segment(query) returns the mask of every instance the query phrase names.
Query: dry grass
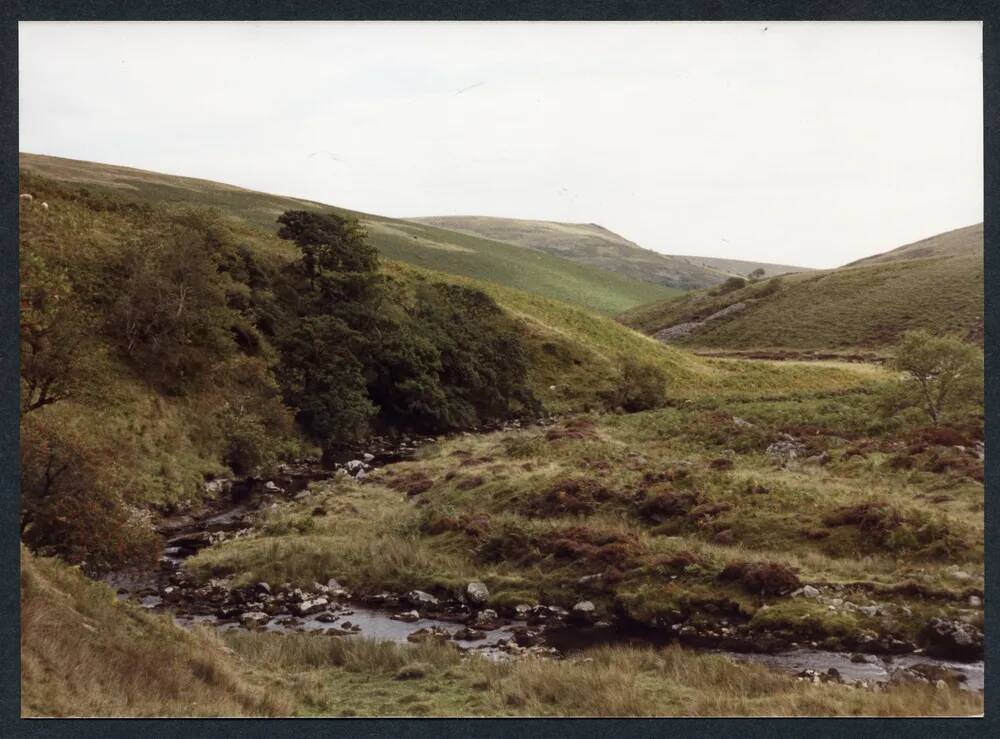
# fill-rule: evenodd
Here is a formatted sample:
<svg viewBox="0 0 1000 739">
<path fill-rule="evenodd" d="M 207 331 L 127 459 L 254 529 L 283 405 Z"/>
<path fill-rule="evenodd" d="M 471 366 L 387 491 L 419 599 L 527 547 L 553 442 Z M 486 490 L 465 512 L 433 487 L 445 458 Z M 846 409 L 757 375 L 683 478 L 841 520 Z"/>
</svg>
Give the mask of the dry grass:
<svg viewBox="0 0 1000 739">
<path fill-rule="evenodd" d="M 22 716 L 266 716 L 290 714 L 293 705 L 283 690 L 263 689 L 238 663 L 211 632 L 188 633 L 165 618 L 149 615 L 118 601 L 107 587 L 93 582 L 55 560 L 36 558 L 21 550 L 21 620 Z"/>
<path fill-rule="evenodd" d="M 756 665 L 735 664 L 721 656 L 703 655 L 674 646 L 659 650 L 628 648 L 602 648 L 588 653 L 587 661 L 566 663 L 530 660 L 514 664 L 489 665 L 486 669 L 491 706 L 496 712 L 541 716 L 925 716 L 929 715 L 964 716 L 982 713 L 982 696 L 957 690 L 941 690 L 915 686 L 875 692 L 833 684 L 813 685 Z"/>
</svg>

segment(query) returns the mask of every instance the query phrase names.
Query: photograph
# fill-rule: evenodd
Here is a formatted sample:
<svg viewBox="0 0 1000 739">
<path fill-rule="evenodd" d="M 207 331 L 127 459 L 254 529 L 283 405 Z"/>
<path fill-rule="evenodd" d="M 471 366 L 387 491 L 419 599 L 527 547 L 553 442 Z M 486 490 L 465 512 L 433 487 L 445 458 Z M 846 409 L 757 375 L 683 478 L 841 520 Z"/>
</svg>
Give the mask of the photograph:
<svg viewBox="0 0 1000 739">
<path fill-rule="evenodd" d="M 308 718 L 973 717 L 984 727 L 985 537 L 984 22 L 976 20 L 868 21 L 19 20 L 9 155 L 17 141 L 17 212 L 11 203 L 11 374 L 12 485 L 10 526 L 19 523 L 19 603 L 11 574 L 12 650 L 21 718 Z M 338 731 L 376 732 L 375 721 L 345 722 Z"/>
</svg>

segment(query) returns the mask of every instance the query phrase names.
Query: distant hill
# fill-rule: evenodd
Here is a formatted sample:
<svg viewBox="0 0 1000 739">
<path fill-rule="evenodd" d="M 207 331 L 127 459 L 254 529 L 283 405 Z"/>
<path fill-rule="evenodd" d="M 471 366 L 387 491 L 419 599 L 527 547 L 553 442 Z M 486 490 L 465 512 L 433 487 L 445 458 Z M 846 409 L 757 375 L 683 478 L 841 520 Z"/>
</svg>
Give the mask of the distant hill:
<svg viewBox="0 0 1000 739">
<path fill-rule="evenodd" d="M 982 256 L 984 239 L 984 227 L 982 223 L 950 231 L 897 248 L 890 251 L 861 259 L 845 266 L 850 267 L 903 260 L 962 255 Z"/>
<path fill-rule="evenodd" d="M 480 216 L 440 216 L 409 219 L 416 223 L 435 226 L 521 246 L 541 252 L 556 255 L 636 279 L 687 290 L 713 286 L 721 283 L 733 275 L 744 276 L 758 268 L 763 268 L 768 276 L 803 270 L 799 267 L 717 258 L 667 255 L 644 248 L 596 224 L 578 224 Z"/>
<path fill-rule="evenodd" d="M 919 328 L 942 334 L 955 334 L 982 344 L 984 289 L 982 226 L 947 233 L 835 270 L 795 274 L 764 280 L 724 293 L 718 288 L 695 292 L 655 304 L 634 308 L 618 318 L 621 322 L 671 344 L 727 350 L 772 349 L 816 350 L 879 349 L 893 343 L 906 329 Z"/>
<path fill-rule="evenodd" d="M 313 201 L 258 192 L 221 183 L 130 168 L 48 156 L 21 153 L 20 168 L 59 181 L 71 183 L 96 191 L 112 191 L 142 202 L 219 208 L 226 215 L 245 224 L 276 230 L 275 218 L 287 209 L 301 209 L 333 212 L 357 217 L 367 228 L 372 242 L 385 257 L 423 267 L 490 282 L 568 303 L 599 314 L 614 315 L 635 306 L 679 294 L 680 290 L 635 279 L 550 254 L 526 250 L 516 246 L 422 224 L 357 212 Z"/>
<path fill-rule="evenodd" d="M 723 273 L 727 276 L 736 276 L 747 277 L 758 269 L 764 269 L 764 277 L 771 277 L 794 272 L 806 272 L 813 271 L 812 268 L 761 262 L 712 257 L 678 255 L 672 258 L 685 260 Z"/>
</svg>

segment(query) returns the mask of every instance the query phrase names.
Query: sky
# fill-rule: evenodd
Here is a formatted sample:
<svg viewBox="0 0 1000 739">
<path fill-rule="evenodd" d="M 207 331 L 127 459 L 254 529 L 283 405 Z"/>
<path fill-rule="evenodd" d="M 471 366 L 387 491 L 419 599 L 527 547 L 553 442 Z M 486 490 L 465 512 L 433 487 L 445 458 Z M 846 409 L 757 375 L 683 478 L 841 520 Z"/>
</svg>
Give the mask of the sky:
<svg viewBox="0 0 1000 739">
<path fill-rule="evenodd" d="M 735 258 L 828 268 L 983 219 L 982 25 L 978 22 L 516 23 L 407 22 L 145 23 L 21 22 L 20 27 L 20 150 L 198 177 L 388 216 L 483 215 L 598 224 L 662 253 Z"/>
</svg>

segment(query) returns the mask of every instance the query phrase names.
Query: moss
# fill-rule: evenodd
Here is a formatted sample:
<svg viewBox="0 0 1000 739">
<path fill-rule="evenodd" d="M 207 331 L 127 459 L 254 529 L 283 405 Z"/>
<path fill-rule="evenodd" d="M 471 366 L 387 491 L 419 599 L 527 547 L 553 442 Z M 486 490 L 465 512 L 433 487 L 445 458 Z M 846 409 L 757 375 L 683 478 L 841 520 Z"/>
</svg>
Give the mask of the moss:
<svg viewBox="0 0 1000 739">
<path fill-rule="evenodd" d="M 807 599 L 790 599 L 757 610 L 750 623 L 751 629 L 756 631 L 765 630 L 786 632 L 798 638 L 821 639 L 828 637 L 857 637 L 863 626 L 854 614 L 841 611 L 831 611 L 826 605 Z"/>
</svg>

